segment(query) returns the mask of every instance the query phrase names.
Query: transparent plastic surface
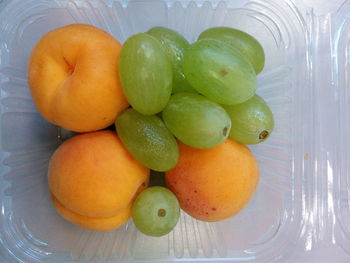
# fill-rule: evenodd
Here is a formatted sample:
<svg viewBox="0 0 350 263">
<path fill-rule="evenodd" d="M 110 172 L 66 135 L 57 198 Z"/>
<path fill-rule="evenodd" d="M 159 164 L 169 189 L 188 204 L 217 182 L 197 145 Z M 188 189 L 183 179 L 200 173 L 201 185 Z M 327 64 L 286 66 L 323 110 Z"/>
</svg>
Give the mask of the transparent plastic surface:
<svg viewBox="0 0 350 263">
<path fill-rule="evenodd" d="M 335 242 L 340 245 L 350 257 L 350 167 L 349 163 L 350 157 L 350 138 L 349 134 L 350 128 L 350 94 L 349 90 L 350 86 L 350 13 L 350 2 L 346 1 L 340 7 L 334 15 L 330 19 L 330 25 L 333 30 L 332 39 L 332 43 L 334 48 L 333 53 L 333 68 L 334 82 L 332 83 L 335 90 L 335 97 L 336 105 L 334 114 L 337 116 L 335 124 L 336 131 L 339 135 L 335 149 L 336 153 L 334 158 L 337 163 L 335 166 L 334 208 L 335 212 L 334 234 Z"/>
<path fill-rule="evenodd" d="M 302 242 L 307 249 L 320 239 L 323 223 L 333 226 L 328 219 L 336 213 L 332 210 L 322 211 L 329 206 L 329 197 L 342 196 L 341 204 L 331 209 L 338 209 L 337 218 L 342 227 L 338 232 L 344 245 L 350 243 L 346 238 L 350 236 L 349 180 L 344 174 L 350 175 L 348 163 L 350 152 L 341 157 L 342 162 L 338 172 L 339 189 L 333 185 L 329 186 L 330 172 L 327 168 L 327 154 L 338 151 L 335 146 L 329 151 L 323 151 L 322 136 L 327 124 L 318 110 L 328 98 L 320 97 L 315 78 L 336 70 L 315 66 L 321 25 L 329 25 L 327 18 L 317 17 L 309 9 L 295 5 L 294 1 L 249 0 L 231 1 L 136 1 L 26 0 L 4 1 L 0 6 L 0 96 L 1 100 L 0 159 L 0 194 L 1 198 L 0 237 L 2 252 L 14 261 L 25 262 L 57 262 L 109 260 L 113 262 L 123 259 L 170 261 L 174 260 L 209 259 L 252 262 L 269 262 L 282 261 L 289 256 L 296 244 Z M 88 23 L 104 29 L 123 42 L 132 34 L 146 31 L 155 26 L 166 26 L 176 30 L 193 43 L 203 29 L 215 26 L 230 26 L 246 31 L 258 39 L 266 52 L 266 64 L 264 70 L 258 77 L 258 93 L 270 104 L 275 117 L 275 131 L 267 141 L 251 148 L 257 157 L 261 172 L 260 182 L 256 194 L 247 207 L 235 217 L 216 223 L 199 222 L 182 212 L 178 226 L 169 234 L 160 238 L 148 237 L 137 231 L 131 220 L 118 230 L 107 232 L 95 232 L 82 229 L 71 224 L 58 215 L 51 204 L 47 187 L 46 171 L 49 158 L 58 145 L 72 134 L 48 123 L 37 113 L 28 90 L 26 72 L 29 55 L 34 45 L 43 34 L 55 28 L 72 23 Z M 349 114 L 343 110 L 350 105 L 348 91 L 339 89 L 339 116 L 334 119 L 334 124 L 343 131 L 338 138 L 344 148 L 350 142 L 345 131 L 349 131 Z M 340 60 L 334 60 L 330 67 L 339 65 L 339 85 L 348 85 L 348 38 L 337 48 Z M 349 33 L 350 26 L 348 17 L 341 27 Z M 345 2 L 342 13 L 350 12 L 349 2 Z M 328 217 L 321 219 L 325 212 Z"/>
</svg>

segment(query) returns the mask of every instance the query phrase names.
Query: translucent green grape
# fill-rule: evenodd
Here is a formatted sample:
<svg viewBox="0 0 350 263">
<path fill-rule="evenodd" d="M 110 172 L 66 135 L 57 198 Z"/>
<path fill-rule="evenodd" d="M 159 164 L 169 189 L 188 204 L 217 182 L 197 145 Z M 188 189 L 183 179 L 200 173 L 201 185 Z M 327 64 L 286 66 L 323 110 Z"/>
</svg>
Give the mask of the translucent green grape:
<svg viewBox="0 0 350 263">
<path fill-rule="evenodd" d="M 133 204 L 132 209 L 132 216 L 135 226 L 142 232 L 147 235 L 152 236 L 162 236 L 168 234 L 176 225 L 178 221 L 180 213 L 180 208 L 179 203 L 177 199 L 173 193 L 165 187 L 158 186 L 154 186 L 148 188 L 140 193 Z"/>
<path fill-rule="evenodd" d="M 123 90 L 129 103 L 134 109 L 143 114 L 150 115 L 160 112 L 165 106 L 170 98 L 172 87 L 172 69 L 170 60 L 163 50 L 160 42 L 149 34 L 141 33 L 130 37 L 125 43 L 120 54 L 119 73 Z"/>
<path fill-rule="evenodd" d="M 252 36 L 242 31 L 233 28 L 225 27 L 213 27 L 215 28 L 210 28 L 206 30 L 201 33 L 198 39 L 215 39 L 223 41 L 228 44 L 236 48 L 245 55 L 250 62 L 253 66 L 256 73 L 257 74 L 263 70 L 265 62 L 265 56 L 263 48 L 259 42 Z"/>
<path fill-rule="evenodd" d="M 211 148 L 223 142 L 228 137 L 231 127 L 231 121 L 225 110 L 218 104 L 207 99 L 203 96 L 193 93 L 179 93 L 172 95 L 168 104 L 163 111 L 162 116 L 165 123 L 169 129 L 179 140 L 188 145 L 197 148 Z"/>
<path fill-rule="evenodd" d="M 241 52 L 222 41 L 211 39 L 204 39 L 198 41 L 190 46 L 186 52 L 183 59 L 183 67 L 185 75 L 192 87 L 205 96 L 214 101 L 221 104 L 231 105 L 241 103 L 249 99 L 254 95 L 256 88 L 256 74 L 251 64 Z"/>
<path fill-rule="evenodd" d="M 230 134 L 230 137 L 239 142 L 246 144 L 255 144 L 259 143 L 263 141 L 272 133 L 274 126 L 274 119 L 273 114 L 271 110 L 267 104 L 262 98 L 256 95 L 250 99 L 243 103 L 231 106 L 225 106 L 225 108 L 230 117 L 232 122 L 232 126 Z"/>
<path fill-rule="evenodd" d="M 174 93 L 186 91 L 194 92 L 195 91 L 190 85 L 185 78 L 182 68 L 182 59 L 185 51 L 189 46 L 188 41 L 181 35 L 175 31 L 168 28 L 162 27 L 155 27 L 150 29 L 147 33 L 155 37 L 160 41 L 165 52 L 168 56 L 172 64 L 173 76 L 173 88 L 172 92 Z"/>
<path fill-rule="evenodd" d="M 171 169 L 177 164 L 179 157 L 179 151 L 177 141 L 159 117 L 142 115 L 133 109 L 127 109 L 118 116 L 115 124 L 117 132 L 122 142 L 127 149 L 134 157 L 136 159 L 149 168 L 158 171 L 166 171 Z"/>
</svg>

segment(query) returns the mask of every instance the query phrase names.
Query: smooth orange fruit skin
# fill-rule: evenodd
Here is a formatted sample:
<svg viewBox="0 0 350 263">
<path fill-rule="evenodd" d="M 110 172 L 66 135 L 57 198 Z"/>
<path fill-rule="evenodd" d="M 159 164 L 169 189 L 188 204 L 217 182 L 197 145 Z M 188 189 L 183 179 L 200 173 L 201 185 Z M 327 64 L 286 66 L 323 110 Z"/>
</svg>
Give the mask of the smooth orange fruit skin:
<svg viewBox="0 0 350 263">
<path fill-rule="evenodd" d="M 131 208 L 132 204 L 131 203 L 124 209 L 114 216 L 110 217 L 101 218 L 91 217 L 80 215 L 71 211 L 65 207 L 52 195 L 52 201 L 56 209 L 62 217 L 74 224 L 79 226 L 90 230 L 101 231 L 107 231 L 115 229 L 120 227 L 128 221 L 131 216 Z"/>
<path fill-rule="evenodd" d="M 90 218 L 101 218 L 114 217 L 125 213 L 125 211 L 130 205 L 140 190 L 144 189 L 148 184 L 150 171 L 131 156 L 124 147 L 115 132 L 111 131 L 100 131 L 77 135 L 66 141 L 58 148 L 50 159 L 48 171 L 48 183 L 51 193 L 60 205 L 65 208 L 63 217 L 72 218 L 68 212 Z M 60 209 L 59 212 L 64 210 Z"/>
<path fill-rule="evenodd" d="M 180 143 L 180 159 L 176 167 L 166 173 L 166 184 L 177 197 L 180 203 L 181 208 L 196 219 L 209 222 L 222 220 L 230 217 L 238 213 L 248 203 L 255 191 L 259 177 L 259 173 L 257 161 L 249 149 L 245 146 L 236 142 L 231 139 L 228 139 L 220 145 L 210 149 L 196 149 Z"/>
<path fill-rule="evenodd" d="M 72 131 L 83 132 L 99 130 L 113 124 L 118 114 L 129 106 L 122 90 L 118 74 L 118 65 L 119 55 L 122 46 L 118 41 L 105 31 L 90 25 L 78 24 L 73 24 L 50 31 L 41 38 L 32 50 L 28 70 L 28 79 L 31 95 L 41 115 L 50 122 Z"/>
</svg>

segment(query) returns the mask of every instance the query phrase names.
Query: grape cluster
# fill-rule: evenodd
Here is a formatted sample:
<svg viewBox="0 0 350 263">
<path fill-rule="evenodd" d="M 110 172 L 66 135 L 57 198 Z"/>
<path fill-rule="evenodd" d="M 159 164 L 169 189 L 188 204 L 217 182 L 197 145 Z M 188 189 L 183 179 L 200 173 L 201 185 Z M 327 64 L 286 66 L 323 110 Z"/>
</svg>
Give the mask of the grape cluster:
<svg viewBox="0 0 350 263">
<path fill-rule="evenodd" d="M 263 70 L 265 59 L 264 50 L 258 41 L 250 35 L 237 29 L 225 27 L 210 28 L 201 33 L 195 43 L 191 44 L 180 34 L 170 29 L 162 27 L 155 27 L 146 32 L 131 36 L 125 43 L 120 55 L 119 74 L 124 93 L 131 107 L 120 114 L 115 123 L 116 129 L 124 145 L 133 157 L 152 170 L 160 172 L 167 171 L 175 167 L 179 159 L 179 148 L 176 140 L 195 148 L 203 149 L 217 146 L 229 137 L 243 144 L 256 144 L 265 140 L 272 132 L 274 125 L 273 115 L 268 105 L 260 96 L 256 95 L 257 84 L 256 75 Z M 145 234 L 159 236 L 167 233 L 175 226 L 179 216 L 179 204 L 171 192 L 163 187 L 150 187 L 139 195 L 134 204 L 132 214 L 135 225 Z"/>
</svg>

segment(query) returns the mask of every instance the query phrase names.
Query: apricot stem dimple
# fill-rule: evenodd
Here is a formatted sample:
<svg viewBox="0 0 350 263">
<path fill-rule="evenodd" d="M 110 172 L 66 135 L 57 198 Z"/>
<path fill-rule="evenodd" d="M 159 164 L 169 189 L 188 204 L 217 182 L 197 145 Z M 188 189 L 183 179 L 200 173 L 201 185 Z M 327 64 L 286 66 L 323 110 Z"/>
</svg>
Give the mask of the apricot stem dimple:
<svg viewBox="0 0 350 263">
<path fill-rule="evenodd" d="M 159 209 L 158 212 L 158 216 L 163 217 L 166 215 L 166 210 L 164 209 Z"/>
<path fill-rule="evenodd" d="M 68 74 L 71 75 L 73 74 L 74 70 L 74 66 L 70 65 L 70 64 L 64 56 L 63 58 L 68 68 Z"/>
<path fill-rule="evenodd" d="M 265 130 L 263 131 L 259 134 L 259 139 L 263 140 L 264 139 L 268 137 L 269 133 L 269 132 Z"/>
</svg>

